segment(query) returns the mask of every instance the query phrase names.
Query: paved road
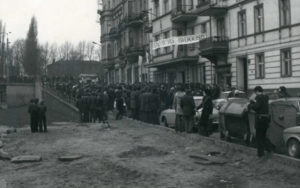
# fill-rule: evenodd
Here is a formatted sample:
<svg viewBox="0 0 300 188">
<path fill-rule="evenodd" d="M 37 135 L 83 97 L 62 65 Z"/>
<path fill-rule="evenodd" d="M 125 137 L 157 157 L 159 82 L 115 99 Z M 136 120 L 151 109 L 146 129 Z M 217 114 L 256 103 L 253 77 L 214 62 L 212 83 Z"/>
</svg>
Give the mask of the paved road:
<svg viewBox="0 0 300 188">
<path fill-rule="evenodd" d="M 172 187 L 221 188 L 225 187 L 240 188 L 253 188 L 300 187 L 299 170 L 273 163 L 272 156 L 260 160 L 253 156 L 245 155 L 227 148 L 218 147 L 207 141 L 203 140 L 197 135 L 177 134 L 171 130 L 164 129 L 131 120 L 111 121 L 111 129 L 101 124 L 91 124 L 59 123 L 49 128 L 49 133 L 31 134 L 28 129 L 20 129 L 17 133 L 11 134 L 4 140 L 4 150 L 15 156 L 27 154 L 35 154 L 43 156 L 42 162 L 26 164 L 13 164 L 8 161 L 0 161 L 0 178 L 2 182 L 6 182 L 8 188 L 45 188 L 92 187 L 96 188 L 103 187 L 126 187 L 130 188 L 139 187 Z M 84 157 L 72 162 L 62 162 L 57 160 L 58 157 L 66 154 L 78 154 Z"/>
</svg>

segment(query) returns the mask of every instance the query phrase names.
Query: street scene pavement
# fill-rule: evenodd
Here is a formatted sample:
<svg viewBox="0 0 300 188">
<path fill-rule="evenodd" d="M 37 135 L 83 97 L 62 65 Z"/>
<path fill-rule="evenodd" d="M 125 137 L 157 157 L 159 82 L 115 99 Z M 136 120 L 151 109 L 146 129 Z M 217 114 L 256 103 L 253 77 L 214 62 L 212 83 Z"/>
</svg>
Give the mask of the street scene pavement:
<svg viewBox="0 0 300 188">
<path fill-rule="evenodd" d="M 30 163 L 13 163 L 8 160 L 0 160 L 0 187 L 15 188 L 36 188 L 101 187 L 189 187 L 217 188 L 221 187 L 240 188 L 250 188 L 299 187 L 299 169 L 276 163 L 272 159 L 272 153 L 264 158 L 259 158 L 254 155 L 249 155 L 216 145 L 195 134 L 176 133 L 172 130 L 128 119 L 123 119 L 118 121 L 110 120 L 110 127 L 103 124 L 55 123 L 48 127 L 49 133 L 30 133 L 30 128 L 21 128 L 9 134 L 2 134 L 3 148 L 10 156 L 35 155 L 41 156 L 41 161 Z M 69 160 L 59 160 L 59 157 L 70 156 Z"/>
</svg>

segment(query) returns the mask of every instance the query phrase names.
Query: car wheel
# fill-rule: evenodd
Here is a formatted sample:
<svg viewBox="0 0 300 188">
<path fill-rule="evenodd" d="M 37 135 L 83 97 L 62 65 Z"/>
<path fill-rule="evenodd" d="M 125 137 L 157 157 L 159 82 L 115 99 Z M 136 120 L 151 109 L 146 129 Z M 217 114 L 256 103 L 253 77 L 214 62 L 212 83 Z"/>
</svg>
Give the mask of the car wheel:
<svg viewBox="0 0 300 188">
<path fill-rule="evenodd" d="M 164 117 L 162 117 L 161 124 L 162 126 L 169 127 L 167 121 L 168 120 Z"/>
<path fill-rule="evenodd" d="M 287 147 L 288 145 L 288 155 L 292 157 L 300 157 L 300 145 L 299 141 L 298 141 L 295 139 L 290 139 L 288 142 Z"/>
</svg>

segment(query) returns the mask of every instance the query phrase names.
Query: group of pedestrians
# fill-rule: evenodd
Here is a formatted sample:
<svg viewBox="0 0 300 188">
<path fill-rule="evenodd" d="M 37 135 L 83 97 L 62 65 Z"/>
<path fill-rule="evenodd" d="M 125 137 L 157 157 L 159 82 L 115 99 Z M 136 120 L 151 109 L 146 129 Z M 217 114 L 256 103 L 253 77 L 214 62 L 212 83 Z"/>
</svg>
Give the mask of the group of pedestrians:
<svg viewBox="0 0 300 188">
<path fill-rule="evenodd" d="M 47 132 L 47 127 L 46 116 L 47 108 L 43 100 L 39 102 L 39 99 L 31 99 L 28 108 L 28 112 L 30 115 L 30 125 L 31 131 L 32 133 L 39 132 Z"/>
</svg>

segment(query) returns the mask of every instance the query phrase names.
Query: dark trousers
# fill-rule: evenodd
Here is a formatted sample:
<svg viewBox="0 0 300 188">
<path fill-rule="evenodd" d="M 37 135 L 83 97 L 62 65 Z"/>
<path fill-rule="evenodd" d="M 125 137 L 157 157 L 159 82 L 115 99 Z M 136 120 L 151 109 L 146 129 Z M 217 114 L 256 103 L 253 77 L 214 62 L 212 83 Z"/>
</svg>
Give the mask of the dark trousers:
<svg viewBox="0 0 300 188">
<path fill-rule="evenodd" d="M 37 132 L 35 131 L 34 122 L 34 118 L 31 114 L 30 119 L 30 124 L 31 132 Z"/>
<path fill-rule="evenodd" d="M 182 117 L 184 118 L 183 119 L 185 132 L 190 133 L 191 133 L 194 125 L 194 118 L 195 117 L 186 115 Z"/>
<path fill-rule="evenodd" d="M 206 136 L 209 136 L 209 124 L 210 126 L 209 116 L 205 116 L 207 115 L 203 116 L 202 116 L 200 120 L 200 123 L 198 129 L 199 134 Z"/>
<path fill-rule="evenodd" d="M 42 116 L 41 118 L 40 116 L 39 123 L 39 132 L 47 132 L 47 131 L 46 116 Z"/>
<path fill-rule="evenodd" d="M 182 115 L 176 114 L 175 121 L 175 131 L 178 132 L 184 132 L 184 128 L 183 117 Z"/>
<path fill-rule="evenodd" d="M 38 116 L 31 116 L 31 132 L 38 132 L 38 127 L 39 121 Z"/>
<path fill-rule="evenodd" d="M 261 123 L 258 122 L 257 126 L 256 124 L 256 138 L 257 150 L 257 154 L 259 157 L 264 155 L 264 151 L 271 151 L 271 145 L 266 137 L 267 130 L 268 126 L 264 123 L 260 122 Z"/>
</svg>

